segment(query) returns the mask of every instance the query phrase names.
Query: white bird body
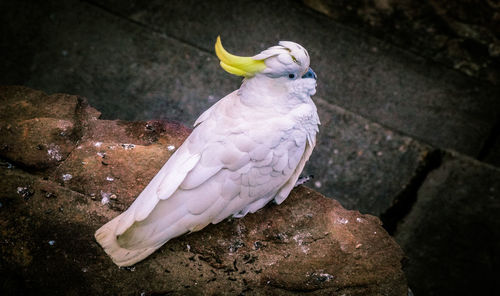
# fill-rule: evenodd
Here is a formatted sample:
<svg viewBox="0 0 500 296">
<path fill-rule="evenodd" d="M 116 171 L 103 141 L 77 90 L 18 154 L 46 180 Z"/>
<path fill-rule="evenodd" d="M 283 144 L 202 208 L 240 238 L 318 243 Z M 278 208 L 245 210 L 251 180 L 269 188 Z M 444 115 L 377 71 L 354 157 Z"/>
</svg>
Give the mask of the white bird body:
<svg viewBox="0 0 500 296">
<path fill-rule="evenodd" d="M 258 210 L 272 200 L 279 204 L 285 200 L 294 186 L 315 145 L 319 122 L 316 107 L 310 97 L 315 93 L 316 79 L 292 79 L 285 77 L 270 77 L 264 70 L 244 80 L 241 88 L 224 97 L 201 115 L 197 120 L 193 131 L 126 211 L 100 228 L 95 235 L 97 240 L 118 266 L 128 266 L 144 259 L 169 240 L 188 232 L 198 231 L 211 223 L 215 224 L 232 215 L 239 218 Z"/>
</svg>

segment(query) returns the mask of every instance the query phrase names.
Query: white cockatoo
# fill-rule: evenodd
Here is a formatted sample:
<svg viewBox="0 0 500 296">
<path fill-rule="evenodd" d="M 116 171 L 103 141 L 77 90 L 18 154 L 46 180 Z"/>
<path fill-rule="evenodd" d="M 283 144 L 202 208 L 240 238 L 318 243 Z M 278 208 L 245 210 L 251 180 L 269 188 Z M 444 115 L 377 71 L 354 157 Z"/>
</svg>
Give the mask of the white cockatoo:
<svg viewBox="0 0 500 296">
<path fill-rule="evenodd" d="M 293 188 L 313 150 L 319 123 L 316 107 L 310 97 L 316 93 L 316 75 L 309 66 L 310 60 L 308 53 L 301 45 L 286 40 L 252 57 L 241 57 L 230 54 L 223 47 L 218 36 L 215 49 L 223 69 L 230 73 L 244 77 L 241 87 L 220 100 L 202 114 L 196 121 L 192 133 L 171 157 L 127 210 L 98 229 L 95 234 L 96 240 L 118 266 L 130 266 L 144 259 L 171 239 L 186 233 L 200 230 L 211 223 L 215 224 L 230 216 L 241 218 L 260 209 L 273 199 L 278 205 L 285 200 Z"/>
</svg>

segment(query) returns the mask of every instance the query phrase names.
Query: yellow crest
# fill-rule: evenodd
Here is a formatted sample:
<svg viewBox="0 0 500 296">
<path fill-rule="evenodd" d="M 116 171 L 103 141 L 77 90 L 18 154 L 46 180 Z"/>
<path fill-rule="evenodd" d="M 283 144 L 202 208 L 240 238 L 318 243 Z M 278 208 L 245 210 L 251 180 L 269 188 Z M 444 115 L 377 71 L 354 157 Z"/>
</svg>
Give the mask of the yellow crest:
<svg viewBox="0 0 500 296">
<path fill-rule="evenodd" d="M 226 51 L 223 47 L 221 43 L 220 36 L 218 36 L 215 46 L 216 55 L 220 60 L 220 64 L 223 69 L 228 72 L 235 75 L 247 77 L 251 77 L 258 73 L 266 68 L 264 60 L 256 60 L 251 57 L 242 57 L 231 54 Z"/>
</svg>

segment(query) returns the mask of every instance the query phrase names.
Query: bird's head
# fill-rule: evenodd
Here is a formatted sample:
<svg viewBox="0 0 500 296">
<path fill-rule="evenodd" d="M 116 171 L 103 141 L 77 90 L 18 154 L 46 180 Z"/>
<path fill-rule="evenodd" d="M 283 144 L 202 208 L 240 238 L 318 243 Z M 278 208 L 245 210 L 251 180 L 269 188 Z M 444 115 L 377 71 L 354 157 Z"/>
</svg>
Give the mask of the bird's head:
<svg viewBox="0 0 500 296">
<path fill-rule="evenodd" d="M 305 48 L 298 44 L 290 41 L 280 41 L 279 45 L 271 47 L 252 57 L 243 57 L 234 55 L 227 52 L 223 47 L 218 36 L 215 48 L 216 54 L 220 60 L 220 64 L 223 69 L 232 74 L 245 77 L 247 79 L 251 79 L 261 77 L 266 77 L 272 79 L 277 83 L 292 85 L 307 85 L 311 88 L 308 92 L 309 95 L 314 94 L 315 90 L 317 76 L 309 66 L 310 62 L 309 54 Z"/>
</svg>

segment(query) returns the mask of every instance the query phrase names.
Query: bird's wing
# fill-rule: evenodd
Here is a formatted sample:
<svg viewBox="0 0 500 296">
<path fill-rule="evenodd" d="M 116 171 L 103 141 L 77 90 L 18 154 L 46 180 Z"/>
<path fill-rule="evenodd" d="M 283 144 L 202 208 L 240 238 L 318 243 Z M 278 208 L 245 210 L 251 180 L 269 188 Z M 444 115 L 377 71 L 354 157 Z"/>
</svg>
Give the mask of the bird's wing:
<svg viewBox="0 0 500 296">
<path fill-rule="evenodd" d="M 121 224 L 117 234 L 121 234 L 136 221 L 142 221 L 148 217 L 161 200 L 165 200 L 176 194 L 184 196 L 182 202 L 187 214 L 195 216 L 205 214 L 209 220 L 200 224 L 216 223 L 233 214 L 243 215 L 247 212 L 254 212 L 258 200 L 266 199 L 259 208 L 273 198 L 278 192 L 292 177 L 304 153 L 306 140 L 302 132 L 281 121 L 264 120 L 249 127 L 247 121 L 232 121 L 234 126 L 227 127 L 224 134 L 222 125 L 225 116 L 219 114 L 216 120 L 210 117 L 200 124 L 181 147 L 171 163 L 170 159 L 165 166 L 151 182 L 140 196 L 133 211 L 134 217 L 123 218 L 132 220 Z M 206 188 L 205 183 L 215 183 L 214 187 Z M 150 192 L 156 188 L 156 195 Z M 187 228 L 199 228 L 195 225 Z M 269 128 L 275 129 L 271 134 Z"/>
<path fill-rule="evenodd" d="M 186 232 L 199 230 L 210 223 L 217 223 L 231 215 L 241 217 L 250 212 L 255 212 L 276 196 L 293 176 L 303 157 L 307 140 L 304 132 L 295 127 L 293 120 L 271 117 L 250 121 L 246 118 L 234 117 L 233 102 L 222 103 L 199 123 L 191 134 L 148 185 L 128 210 L 102 227 L 96 234 L 97 239 L 118 265 L 134 264 L 161 246 L 165 242 Z M 246 114 L 241 110 L 234 111 L 238 114 Z"/>
<path fill-rule="evenodd" d="M 143 248 L 157 245 L 186 232 L 199 230 L 210 223 L 217 223 L 231 215 L 241 217 L 250 212 L 254 212 L 262 207 L 275 196 L 293 175 L 302 157 L 305 147 L 305 136 L 295 138 L 296 130 L 290 129 L 264 136 L 265 128 L 257 126 L 252 132 L 230 133 L 222 140 L 206 143 L 200 155 L 192 168 L 184 174 L 185 167 L 179 166 L 183 170 L 182 179 L 162 173 L 163 178 L 159 184 L 151 182 L 157 188 L 157 192 L 168 192 L 161 186 L 171 186 L 175 184 L 175 191 L 170 195 L 157 195 L 146 200 L 146 203 L 140 203 L 131 213 L 139 214 L 148 209 L 148 215 L 140 220 L 135 215 L 132 224 L 123 230 L 117 231 L 117 235 L 123 235 L 120 239 L 122 246 L 132 249 Z M 200 132 L 208 132 L 204 129 L 210 126 L 209 121 L 199 125 Z M 192 156 L 186 156 L 184 163 L 189 162 Z M 189 141 L 185 145 L 189 151 Z"/>
<path fill-rule="evenodd" d="M 186 176 L 195 166 L 201 158 L 201 154 L 196 152 L 192 153 L 182 145 L 169 159 L 141 193 L 127 211 L 122 214 L 118 226 L 115 231 L 115 235 L 122 235 L 134 222 L 144 220 L 155 207 L 160 200 L 169 198 L 170 195 L 175 192 Z"/>
<path fill-rule="evenodd" d="M 141 193 L 127 211 L 122 214 L 115 232 L 116 236 L 122 235 L 134 222 L 144 221 L 157 205 L 159 201 L 167 199 L 172 196 L 187 177 L 188 173 L 192 171 L 200 161 L 202 157 L 202 153 L 209 144 L 211 133 L 214 123 L 209 120 L 213 109 L 217 108 L 217 103 L 203 113 L 197 121 L 195 128 L 185 141 L 169 159 Z M 212 174 L 216 173 L 217 169 L 204 169 L 201 167 L 196 170 L 200 176 L 198 178 L 201 184 L 202 179 L 208 179 Z M 200 125 L 204 121 L 208 121 L 206 124 Z"/>
<path fill-rule="evenodd" d="M 237 149 L 230 149 L 221 145 L 228 133 L 239 133 L 244 127 L 245 120 L 232 118 L 234 113 L 233 109 L 235 100 L 236 92 L 233 92 L 219 101 L 201 115 L 195 123 L 195 128 L 185 141 L 169 159 L 141 193 L 127 211 L 122 214 L 114 233 L 118 236 L 123 234 L 130 226 L 147 218 L 160 201 L 168 199 L 180 188 L 186 190 L 194 188 L 206 181 L 226 165 L 235 168 L 244 164 L 246 157 Z"/>
<path fill-rule="evenodd" d="M 261 137 L 256 134 L 266 133 L 266 128 L 263 126 L 260 128 L 253 129 L 251 133 L 245 136 L 250 143 L 255 143 L 252 150 L 248 151 L 247 156 L 250 160 L 246 165 L 232 172 L 230 178 L 225 181 L 223 188 L 231 188 L 234 196 L 238 197 L 230 200 L 220 212 L 213 223 L 216 223 L 231 215 L 238 217 L 242 217 L 248 213 L 252 213 L 263 207 L 266 203 L 273 199 L 280 190 L 293 176 L 295 171 L 301 160 L 305 150 L 306 142 L 304 133 L 293 128 L 271 133 L 266 137 Z M 273 123 L 266 122 L 262 123 L 268 127 Z"/>
<path fill-rule="evenodd" d="M 285 185 L 282 186 L 279 191 L 276 195 L 274 199 L 276 204 L 280 204 L 287 198 L 291 191 L 294 187 L 300 175 L 314 148 L 314 144 L 308 141 L 306 144 L 305 150 L 295 170 L 292 175 L 288 180 Z"/>
</svg>

